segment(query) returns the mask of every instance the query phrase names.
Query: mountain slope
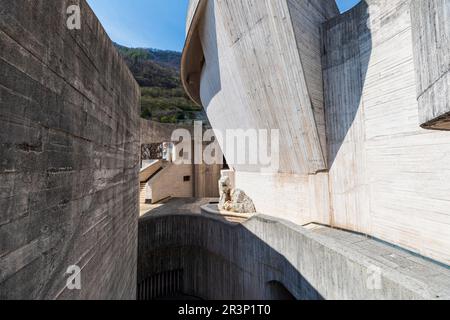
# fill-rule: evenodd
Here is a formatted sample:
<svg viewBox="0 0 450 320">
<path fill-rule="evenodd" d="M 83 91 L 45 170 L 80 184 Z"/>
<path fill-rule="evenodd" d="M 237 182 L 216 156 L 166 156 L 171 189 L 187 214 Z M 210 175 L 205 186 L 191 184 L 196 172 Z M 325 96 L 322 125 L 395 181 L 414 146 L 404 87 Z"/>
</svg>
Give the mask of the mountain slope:
<svg viewBox="0 0 450 320">
<path fill-rule="evenodd" d="M 177 52 L 152 49 L 138 48 L 129 48 L 116 44 L 116 47 L 130 69 L 141 88 L 142 95 L 141 100 L 141 117 L 164 123 L 190 123 L 194 120 L 200 120 L 207 122 L 206 116 L 202 107 L 198 106 L 189 99 L 185 93 L 181 83 L 179 72 L 181 61 L 181 53 Z"/>
</svg>

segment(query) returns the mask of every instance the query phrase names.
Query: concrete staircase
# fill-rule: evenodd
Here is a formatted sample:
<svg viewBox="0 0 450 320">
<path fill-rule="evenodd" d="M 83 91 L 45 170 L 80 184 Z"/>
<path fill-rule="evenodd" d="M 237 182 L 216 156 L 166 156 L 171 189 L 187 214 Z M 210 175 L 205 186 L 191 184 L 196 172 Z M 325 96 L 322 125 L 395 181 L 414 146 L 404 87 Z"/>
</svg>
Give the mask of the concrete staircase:
<svg viewBox="0 0 450 320">
<path fill-rule="evenodd" d="M 139 176 L 140 184 L 140 204 L 142 205 L 146 204 L 146 186 L 149 181 L 163 169 L 164 165 L 163 161 L 161 160 L 155 160 L 150 164 L 145 167 L 146 168 L 141 169 Z"/>
<path fill-rule="evenodd" d="M 146 191 L 145 193 L 146 186 L 146 182 L 141 182 L 140 185 L 140 204 L 146 204 Z"/>
</svg>

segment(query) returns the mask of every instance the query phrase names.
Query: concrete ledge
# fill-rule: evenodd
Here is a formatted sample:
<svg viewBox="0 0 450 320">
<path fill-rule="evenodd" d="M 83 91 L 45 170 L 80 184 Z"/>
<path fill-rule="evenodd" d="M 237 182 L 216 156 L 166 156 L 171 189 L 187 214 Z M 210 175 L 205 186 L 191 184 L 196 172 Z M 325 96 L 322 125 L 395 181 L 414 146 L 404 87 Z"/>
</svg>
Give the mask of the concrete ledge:
<svg viewBox="0 0 450 320">
<path fill-rule="evenodd" d="M 205 205 L 204 201 L 193 200 L 175 200 L 141 219 L 139 226 L 138 284 L 155 275 L 174 270 L 183 270 L 183 293 L 207 299 L 276 299 L 281 297 L 273 288 L 272 284 L 277 283 L 297 299 L 450 299 L 450 269 L 400 249 L 364 236 L 319 226 L 309 230 L 285 221 L 267 216 L 254 216 L 242 224 L 230 224 L 227 220 L 203 214 L 196 206 Z"/>
<path fill-rule="evenodd" d="M 220 210 L 219 209 L 217 204 L 209 204 L 201 206 L 201 210 L 203 214 L 207 215 L 211 215 L 212 217 L 216 217 L 224 219 L 231 222 L 236 222 L 241 223 L 246 221 L 251 218 L 254 214 L 243 214 Z"/>
</svg>

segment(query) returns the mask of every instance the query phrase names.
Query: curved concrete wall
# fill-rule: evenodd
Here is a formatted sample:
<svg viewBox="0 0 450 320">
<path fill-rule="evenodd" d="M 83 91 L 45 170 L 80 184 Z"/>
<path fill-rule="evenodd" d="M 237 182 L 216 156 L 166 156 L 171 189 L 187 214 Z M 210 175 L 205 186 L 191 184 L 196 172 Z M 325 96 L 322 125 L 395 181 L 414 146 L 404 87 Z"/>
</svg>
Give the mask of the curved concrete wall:
<svg viewBox="0 0 450 320">
<path fill-rule="evenodd" d="M 199 96 L 213 127 L 224 134 L 226 129 L 276 129 L 280 131 L 280 173 L 314 174 L 319 171 L 326 169 L 325 136 L 322 83 L 320 57 L 320 24 L 338 13 L 334 1 L 275 1 L 266 0 L 251 1 L 247 0 L 211 1 L 204 0 L 198 4 L 196 25 L 191 25 L 185 52 L 185 69 L 190 65 L 202 65 L 201 70 L 191 71 L 196 74 L 185 81 L 186 87 L 193 97 Z M 235 164 L 231 156 L 233 150 L 222 145 L 229 163 L 239 171 L 260 171 L 262 166 Z M 198 46 L 197 36 L 201 46 L 197 50 L 191 49 Z M 197 72 L 202 73 L 199 78 Z"/>
<path fill-rule="evenodd" d="M 191 204 L 176 202 L 165 208 L 161 208 L 142 218 L 139 223 L 139 245 L 138 282 L 142 284 L 153 278 L 165 280 L 151 281 L 150 287 L 140 286 L 140 296 L 157 298 L 175 286 L 170 276 L 160 277 L 166 274 L 178 273 L 177 281 L 181 282 L 174 293 L 206 299 L 284 299 L 290 294 L 282 296 L 270 285 L 275 283 L 297 299 L 305 300 L 314 299 L 445 299 L 450 297 L 450 273 L 445 267 L 439 266 L 398 249 L 363 236 L 326 228 L 314 230 L 307 230 L 282 220 L 265 216 L 257 216 L 242 224 L 232 224 L 221 219 L 190 212 Z M 374 269 L 380 277 L 374 287 L 370 284 Z M 426 274 L 437 273 L 442 277 L 430 277 Z"/>
<path fill-rule="evenodd" d="M 139 193 L 138 183 L 140 126 L 139 117 L 139 88 L 94 14 L 84 0 L 33 1 L 19 0 L 0 0 L 0 7 L 0 278 L 0 299 L 134 299 L 136 290 L 137 228 Z M 81 267 L 81 290 L 68 290 L 65 285 L 69 275 L 65 273 L 71 264 Z M 69 16 L 65 14 L 70 5 L 79 5 L 81 10 L 81 30 L 68 30 L 66 22 Z"/>
<path fill-rule="evenodd" d="M 324 48 L 326 53 L 323 57 L 324 65 L 325 98 L 329 162 L 330 209 L 333 225 L 369 234 L 450 265 L 450 233 L 448 227 L 450 220 L 450 186 L 446 181 L 450 178 L 449 145 L 449 132 L 431 132 L 420 128 L 417 102 L 415 73 L 418 69 L 414 66 L 411 9 L 412 2 L 408 0 L 384 1 L 366 0 L 350 12 L 325 24 Z"/>
</svg>

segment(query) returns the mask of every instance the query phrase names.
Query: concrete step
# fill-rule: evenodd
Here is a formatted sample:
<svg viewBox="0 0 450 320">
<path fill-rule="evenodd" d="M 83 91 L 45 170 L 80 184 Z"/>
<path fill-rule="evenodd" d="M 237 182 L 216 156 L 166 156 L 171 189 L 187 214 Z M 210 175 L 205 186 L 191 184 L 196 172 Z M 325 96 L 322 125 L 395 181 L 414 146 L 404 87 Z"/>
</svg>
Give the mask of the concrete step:
<svg viewBox="0 0 450 320">
<path fill-rule="evenodd" d="M 140 204 L 142 205 L 146 204 L 146 195 L 145 191 L 146 185 L 148 183 L 143 182 L 145 183 L 140 183 Z"/>
</svg>

